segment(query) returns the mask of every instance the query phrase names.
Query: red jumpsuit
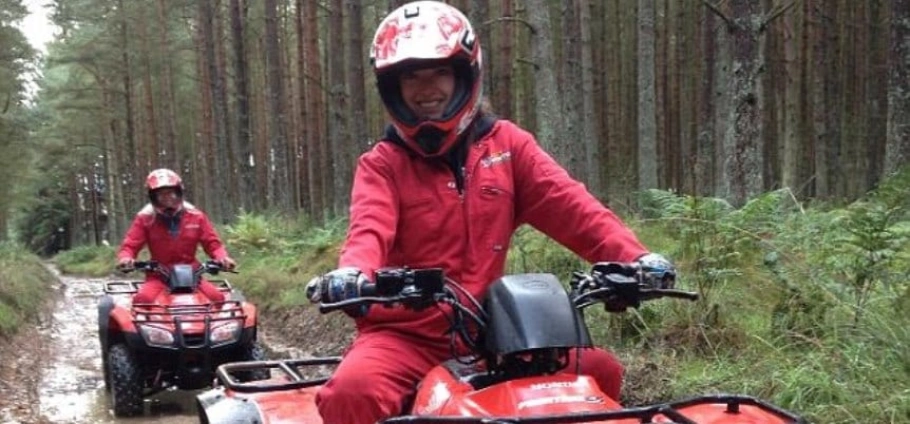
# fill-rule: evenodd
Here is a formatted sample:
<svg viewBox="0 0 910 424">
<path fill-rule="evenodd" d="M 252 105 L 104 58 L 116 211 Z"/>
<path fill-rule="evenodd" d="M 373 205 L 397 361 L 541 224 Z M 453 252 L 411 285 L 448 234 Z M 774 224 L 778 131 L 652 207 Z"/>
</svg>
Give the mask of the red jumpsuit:
<svg viewBox="0 0 910 424">
<path fill-rule="evenodd" d="M 520 224 L 528 223 L 590 262 L 606 260 L 631 261 L 647 252 L 628 228 L 539 147 L 532 135 L 509 121 L 483 118 L 473 124 L 488 126 L 467 150 L 462 193 L 454 174 L 446 163 L 420 158 L 399 143 L 384 141 L 360 157 L 354 180 L 349 230 L 338 265 L 357 267 L 369 275 L 383 266 L 440 267 L 481 301 L 488 285 L 503 274 L 511 236 Z M 415 393 L 416 383 L 434 366 L 450 358 L 448 323 L 436 307 L 422 312 L 374 307 L 364 317 L 356 319 L 358 334 L 334 374 L 318 394 L 316 402 L 325 424 L 369 424 L 401 413 L 405 400 Z M 618 400 L 623 369 L 613 355 L 601 349 L 586 349 L 581 356 L 581 371 L 593 376 L 606 394 Z"/>
<path fill-rule="evenodd" d="M 144 246 L 148 245 L 151 259 L 166 267 L 178 264 L 186 264 L 201 265 L 196 257 L 197 247 L 201 244 L 207 255 L 218 262 L 227 256 L 227 252 L 218 235 L 206 214 L 189 203 L 184 201 L 182 211 L 178 213 L 178 220 L 172 225 L 149 204 L 138 212 L 125 236 L 117 255 L 118 259 L 131 258 L 135 259 Z M 148 273 L 145 280 L 133 299 L 134 303 L 151 303 L 167 286 L 160 276 L 154 273 Z M 198 288 L 213 302 L 224 302 L 225 296 L 213 284 L 203 279 Z"/>
</svg>

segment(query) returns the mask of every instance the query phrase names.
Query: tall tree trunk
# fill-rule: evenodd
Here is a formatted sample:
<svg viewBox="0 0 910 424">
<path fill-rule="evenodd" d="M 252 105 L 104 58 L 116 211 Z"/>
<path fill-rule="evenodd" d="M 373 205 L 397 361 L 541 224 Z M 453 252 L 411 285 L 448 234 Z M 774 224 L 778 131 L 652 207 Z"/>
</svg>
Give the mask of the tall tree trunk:
<svg viewBox="0 0 910 424">
<path fill-rule="evenodd" d="M 296 157 L 298 178 L 297 184 L 300 189 L 299 198 L 299 207 L 304 211 L 312 211 L 312 198 L 310 194 L 310 172 L 311 140 L 318 135 L 313 131 L 313 126 L 311 122 L 318 115 L 317 111 L 312 109 L 312 102 L 308 95 L 309 76 L 307 72 L 309 64 L 306 59 L 307 39 L 307 30 L 310 25 L 314 26 L 318 24 L 314 21 L 307 23 L 305 28 L 304 20 L 305 9 L 304 0 L 296 0 L 295 8 L 296 12 L 295 26 L 297 35 L 297 69 L 299 113 L 299 119 L 301 123 L 298 156 Z"/>
<path fill-rule="evenodd" d="M 726 174 L 726 168 L 727 158 L 730 153 L 727 144 L 727 134 L 732 133 L 732 113 L 734 97 L 733 93 L 729 91 L 733 83 L 733 44 L 732 27 L 728 17 L 730 13 L 730 2 L 725 2 L 718 6 L 718 15 L 722 18 L 716 31 L 716 59 L 713 66 L 715 77 L 714 114 L 713 118 L 714 130 L 712 134 L 715 152 L 714 159 L 714 195 L 718 197 L 730 198 L 730 189 Z"/>
<path fill-rule="evenodd" d="M 526 5 L 534 13 L 529 13 L 529 20 L 533 30 L 531 46 L 531 55 L 534 68 L 534 96 L 536 103 L 537 138 L 541 144 L 552 151 L 556 148 L 559 138 L 564 132 L 561 124 L 562 118 L 559 100 L 559 90 L 554 72 L 555 66 L 549 6 L 547 0 L 529 0 Z M 562 165 L 566 164 L 566 157 L 556 150 L 555 155 Z"/>
<path fill-rule="evenodd" d="M 213 73 L 213 85 L 214 114 L 217 124 L 216 129 L 215 150 L 217 177 L 215 202 L 218 213 L 217 217 L 223 222 L 227 222 L 236 212 L 237 205 L 235 176 L 232 171 L 234 167 L 232 162 L 236 159 L 237 154 L 233 147 L 232 121 L 228 117 L 229 110 L 227 80 L 227 49 L 225 43 L 224 19 L 222 19 L 222 0 L 215 0 L 214 5 L 213 23 L 212 27 L 214 36 L 215 58 Z"/>
<path fill-rule="evenodd" d="M 332 213 L 329 209 L 339 207 L 334 202 L 334 197 L 341 196 L 346 187 L 351 186 L 332 176 L 332 168 L 345 161 L 345 145 L 350 144 L 352 138 L 349 111 L 349 99 L 345 79 L 347 73 L 345 69 L 345 52 L 355 46 L 345 44 L 344 17 L 344 0 L 332 0 L 330 16 L 331 27 L 338 29 L 330 33 L 328 38 L 329 48 L 333 53 L 329 59 L 329 71 L 328 80 L 331 103 L 329 111 L 329 123 L 331 130 L 323 152 L 325 156 L 321 158 L 320 169 L 324 183 L 323 188 L 323 198 L 324 210 L 316 211 L 321 220 L 325 213 Z"/>
<path fill-rule="evenodd" d="M 276 0 L 265 0 L 264 4 L 265 8 L 266 57 L 269 87 L 268 91 L 269 127 L 269 150 L 272 160 L 269 167 L 272 171 L 269 180 L 268 193 L 269 203 L 276 206 L 283 212 L 291 211 L 290 196 L 288 185 L 288 169 L 286 123 L 286 106 L 283 75 L 281 66 L 277 11 L 277 5 Z"/>
<path fill-rule="evenodd" d="M 637 79 L 638 93 L 638 130 L 639 134 L 638 153 L 638 190 L 644 190 L 658 188 L 657 153 L 657 141 L 656 137 L 657 129 L 655 101 L 656 101 L 655 82 L 655 5 L 653 0 L 639 0 L 638 21 L 638 75 Z"/>
<path fill-rule="evenodd" d="M 869 110 L 867 155 L 868 155 L 867 189 L 872 189 L 883 176 L 887 141 L 888 87 L 884 82 L 888 80 L 889 42 L 889 28 L 887 24 L 889 16 L 889 5 L 883 1 L 869 2 L 870 11 L 869 22 L 870 33 L 868 39 L 869 60 L 867 69 L 870 74 L 864 81 L 868 95 Z"/>
<path fill-rule="evenodd" d="M 124 118 L 126 130 L 126 165 L 122 181 L 123 187 L 132 188 L 138 186 L 141 176 L 136 174 L 141 171 L 137 157 L 133 105 L 133 93 L 132 70 L 129 52 L 130 52 L 128 16 L 124 7 L 124 0 L 118 0 L 118 9 L 120 13 L 120 48 L 122 72 L 122 88 L 124 111 Z M 124 206 L 126 210 L 131 211 L 138 208 L 133 201 L 126 201 Z M 124 190 L 124 192 L 132 192 L 132 190 Z M 131 195 L 128 199 L 135 199 Z"/>
<path fill-rule="evenodd" d="M 885 160 L 885 173 L 890 174 L 910 164 L 910 40 L 910 2 L 902 0 L 891 0 L 891 9 L 890 44 L 888 103 L 888 133 Z"/>
<path fill-rule="evenodd" d="M 700 34 L 698 38 L 703 64 L 702 74 L 697 83 L 698 88 L 697 99 L 697 128 L 696 143 L 698 152 L 695 171 L 696 187 L 696 194 L 700 196 L 715 196 L 716 179 L 715 122 L 714 117 L 717 98 L 714 94 L 717 89 L 716 77 L 718 32 L 726 32 L 717 25 L 717 18 L 713 13 L 702 11 L 704 21 L 700 28 Z"/>
<path fill-rule="evenodd" d="M 727 187 L 725 191 L 734 205 L 742 205 L 749 198 L 759 193 L 763 188 L 762 169 L 761 88 L 760 80 L 761 64 L 761 40 L 763 33 L 761 26 L 760 5 L 752 0 L 731 0 L 735 28 L 732 35 L 734 64 L 732 84 L 729 90 L 734 97 L 733 109 L 729 112 L 733 125 L 725 140 L 725 150 L 726 154 L 725 175 Z"/>
<path fill-rule="evenodd" d="M 582 108 L 582 100 L 585 94 L 582 90 L 581 81 L 581 53 L 580 44 L 581 34 L 579 22 L 576 11 L 576 4 L 571 1 L 564 1 L 561 5 L 561 28 L 560 35 L 562 57 L 559 61 L 559 67 L 562 71 L 561 86 L 559 90 L 562 112 L 559 118 L 562 122 L 562 131 L 556 140 L 559 145 L 558 151 L 563 152 L 563 164 L 576 179 L 586 182 L 588 177 L 585 171 L 584 144 L 589 141 L 583 138 L 580 119 Z"/>
<path fill-rule="evenodd" d="M 149 155 L 147 159 L 148 166 L 152 168 L 159 168 L 165 165 L 160 160 L 161 149 L 160 142 L 161 138 L 158 129 L 155 105 L 155 101 L 153 93 L 154 89 L 152 81 L 152 66 L 151 61 L 152 53 L 149 47 L 149 38 L 146 19 L 140 17 L 138 26 L 140 42 L 142 46 L 141 52 L 143 61 L 143 87 L 145 104 L 146 124 L 146 144 L 148 148 Z"/>
<path fill-rule="evenodd" d="M 317 23 L 317 2 L 307 1 L 305 9 L 306 35 L 307 54 L 306 59 L 308 65 L 307 72 L 307 89 L 312 113 L 311 122 L 312 126 L 311 139 L 308 139 L 310 155 L 309 166 L 310 196 L 312 200 L 310 214 L 318 222 L 322 221 L 326 206 L 325 199 L 326 184 L 325 177 L 329 164 L 329 157 L 327 138 L 326 105 L 321 64 L 322 60 L 319 45 L 319 35 Z M 342 51 L 335 51 L 330 49 L 335 57 L 342 55 Z"/>
<path fill-rule="evenodd" d="M 171 55 L 168 26 L 169 22 L 165 0 L 158 0 L 156 4 L 159 30 L 159 44 L 160 54 L 163 59 L 163 79 L 160 84 L 162 108 L 164 127 L 163 145 L 166 155 L 164 163 L 170 168 L 179 170 L 179 157 L 177 149 L 176 106 L 176 100 L 174 94 L 173 61 L 169 59 Z"/>
<path fill-rule="evenodd" d="M 781 182 L 784 187 L 789 187 L 796 195 L 802 195 L 801 190 L 808 176 L 807 171 L 811 170 L 807 162 L 806 153 L 807 141 L 801 131 L 801 124 L 804 118 L 800 115 L 803 109 L 801 92 L 806 82 L 801 77 L 801 71 L 805 58 L 801 56 L 802 48 L 802 22 L 799 15 L 793 13 L 782 17 L 779 23 L 783 39 L 784 62 L 783 67 L 785 74 L 783 81 L 784 103 L 784 125 L 781 173 Z"/>
<path fill-rule="evenodd" d="M 251 131 L 249 76 L 248 70 L 245 40 L 245 27 L 247 12 L 247 3 L 243 0 L 230 0 L 230 9 L 234 73 L 233 76 L 235 103 L 236 134 L 234 138 L 235 148 L 238 153 L 237 168 L 239 175 L 240 201 L 245 210 L 250 211 L 257 210 L 253 198 L 259 191 L 255 178 L 255 172 L 254 168 L 257 164 L 253 160 Z"/>
<path fill-rule="evenodd" d="M 513 51 L 513 44 L 515 40 L 515 25 L 510 22 L 504 22 L 499 28 L 498 43 L 496 47 L 497 53 L 493 56 L 496 63 L 494 67 L 491 97 L 494 110 L 496 114 L 507 119 L 515 119 L 515 114 L 512 109 L 512 86 L 514 82 Z M 501 17 L 515 17 L 511 0 L 501 0 Z"/>
<path fill-rule="evenodd" d="M 592 40 L 592 26 L 591 22 L 592 6 L 589 0 L 574 0 L 579 12 L 581 44 L 581 70 L 582 108 L 580 117 L 582 122 L 582 138 L 584 142 L 585 173 L 590 191 L 600 198 L 605 198 L 602 185 L 600 168 L 602 157 L 600 153 L 600 141 L 598 124 L 594 103 L 595 92 L 594 83 L 593 54 L 594 44 Z"/>
<path fill-rule="evenodd" d="M 819 11 L 822 3 L 826 0 L 806 0 L 806 6 L 810 11 L 808 31 L 812 46 L 811 71 L 811 83 L 807 81 L 811 88 L 812 119 L 814 154 L 812 161 L 814 165 L 814 184 L 815 196 L 822 199 L 830 197 L 831 192 L 830 173 L 828 159 L 828 145 L 830 141 L 828 135 L 831 128 L 828 124 L 828 115 L 835 110 L 829 103 L 827 81 L 826 77 L 830 71 L 829 67 L 833 66 L 832 55 L 827 46 L 830 23 Z"/>
<path fill-rule="evenodd" d="M 347 83 L 350 96 L 350 126 L 351 138 L 336 146 L 341 152 L 338 156 L 342 159 L 335 167 L 335 179 L 341 181 L 336 193 L 336 213 L 344 214 L 348 208 L 353 177 L 353 168 L 358 157 L 369 145 L 371 140 L 367 128 L 366 89 L 365 84 L 364 65 L 365 61 L 363 49 L 363 13 L 359 0 L 347 0 L 347 33 L 349 37 L 347 41 Z"/>
</svg>

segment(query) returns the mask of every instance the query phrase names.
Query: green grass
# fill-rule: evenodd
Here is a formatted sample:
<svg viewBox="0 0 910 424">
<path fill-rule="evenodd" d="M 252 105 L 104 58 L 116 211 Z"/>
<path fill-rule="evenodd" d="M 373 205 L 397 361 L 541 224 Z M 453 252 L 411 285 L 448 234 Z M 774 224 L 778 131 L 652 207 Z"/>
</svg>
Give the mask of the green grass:
<svg viewBox="0 0 910 424">
<path fill-rule="evenodd" d="M 62 273 L 84 276 L 97 277 L 109 275 L 115 271 L 116 262 L 115 251 L 114 247 L 100 246 L 81 246 L 62 252 L 53 258 Z"/>
<path fill-rule="evenodd" d="M 55 277 L 41 263 L 40 259 L 20 246 L 9 243 L 0 243 L 0 267 L 3 271 L 0 275 L 0 339 L 7 337 L 17 332 L 24 323 L 34 320 L 38 315 L 42 303 L 52 291 L 50 286 Z"/>
</svg>

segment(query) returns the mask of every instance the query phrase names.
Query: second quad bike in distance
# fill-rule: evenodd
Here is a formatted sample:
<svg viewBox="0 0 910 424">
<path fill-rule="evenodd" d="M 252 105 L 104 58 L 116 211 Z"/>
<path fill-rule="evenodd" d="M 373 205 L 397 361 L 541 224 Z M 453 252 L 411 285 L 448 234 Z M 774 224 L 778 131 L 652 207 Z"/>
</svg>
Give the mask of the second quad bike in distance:
<svg viewBox="0 0 910 424">
<path fill-rule="evenodd" d="M 800 417 L 761 400 L 743 395 L 712 395 L 625 409 L 619 402 L 606 396 L 591 377 L 566 368 L 571 348 L 593 346 L 581 310 L 594 304 L 639 306 L 641 302 L 666 297 L 697 300 L 697 293 L 672 289 L 675 280 L 656 279 L 632 263 L 603 262 L 595 264 L 589 273 L 574 272 L 567 291 L 555 275 L 545 273 L 506 275 L 491 285 L 482 305 L 455 282 L 445 278 L 441 269 L 389 269 L 376 272 L 375 283 L 363 288 L 361 298 L 319 306 L 322 313 L 367 305 L 399 305 L 416 310 L 442 305 L 452 324 L 452 336 L 471 351 L 467 356 L 453 348 L 453 358 L 431 370 L 419 384 L 406 415 L 385 419 L 382 424 L 496 424 L 606 423 L 615 424 L 666 423 L 691 424 L 785 424 L 806 423 Z M 312 378 L 312 369 L 339 363 L 340 357 L 233 363 L 220 366 L 217 371 L 219 386 L 197 396 L 200 421 L 204 424 L 246 423 L 279 424 L 291 423 L 322 424 L 313 398 L 327 378 Z M 274 370 L 275 377 L 267 381 L 243 382 L 236 376 L 258 369 Z"/>
<path fill-rule="evenodd" d="M 154 261 L 137 261 L 129 272 L 136 270 L 159 274 L 168 287 L 150 303 L 133 303 L 132 299 L 143 281 L 108 281 L 98 305 L 98 322 L 105 384 L 116 416 L 140 415 L 143 411 L 144 399 L 166 389 L 195 390 L 213 386 L 216 367 L 227 362 L 265 360 L 264 351 L 257 341 L 257 311 L 255 305 L 246 301 L 243 295 L 226 280 L 211 280 L 225 295 L 225 302 L 212 302 L 197 287 L 204 274 L 216 275 L 223 270 L 220 263 L 209 260 L 196 267 L 187 263 L 165 267 Z M 269 370 L 259 370 L 239 375 L 242 380 L 267 379 Z"/>
</svg>

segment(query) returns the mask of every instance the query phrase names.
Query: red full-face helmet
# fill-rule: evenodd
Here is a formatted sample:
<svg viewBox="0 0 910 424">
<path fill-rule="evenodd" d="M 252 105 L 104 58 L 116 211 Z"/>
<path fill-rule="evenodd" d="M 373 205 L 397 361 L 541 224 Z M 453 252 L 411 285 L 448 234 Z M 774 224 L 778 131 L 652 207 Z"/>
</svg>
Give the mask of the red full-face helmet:
<svg viewBox="0 0 910 424">
<path fill-rule="evenodd" d="M 482 95 L 482 57 L 480 44 L 469 21 L 463 13 L 448 4 L 436 1 L 417 1 L 403 5 L 386 16 L 380 24 L 374 36 L 370 51 L 370 60 L 375 74 L 380 95 L 386 110 L 398 134 L 411 149 L 426 157 L 443 155 L 450 150 L 478 113 Z M 454 91 L 441 117 L 433 119 L 419 118 L 407 105 L 402 97 L 399 76 L 404 70 L 439 65 L 451 65 L 454 71 L 455 83 Z"/>
</svg>

